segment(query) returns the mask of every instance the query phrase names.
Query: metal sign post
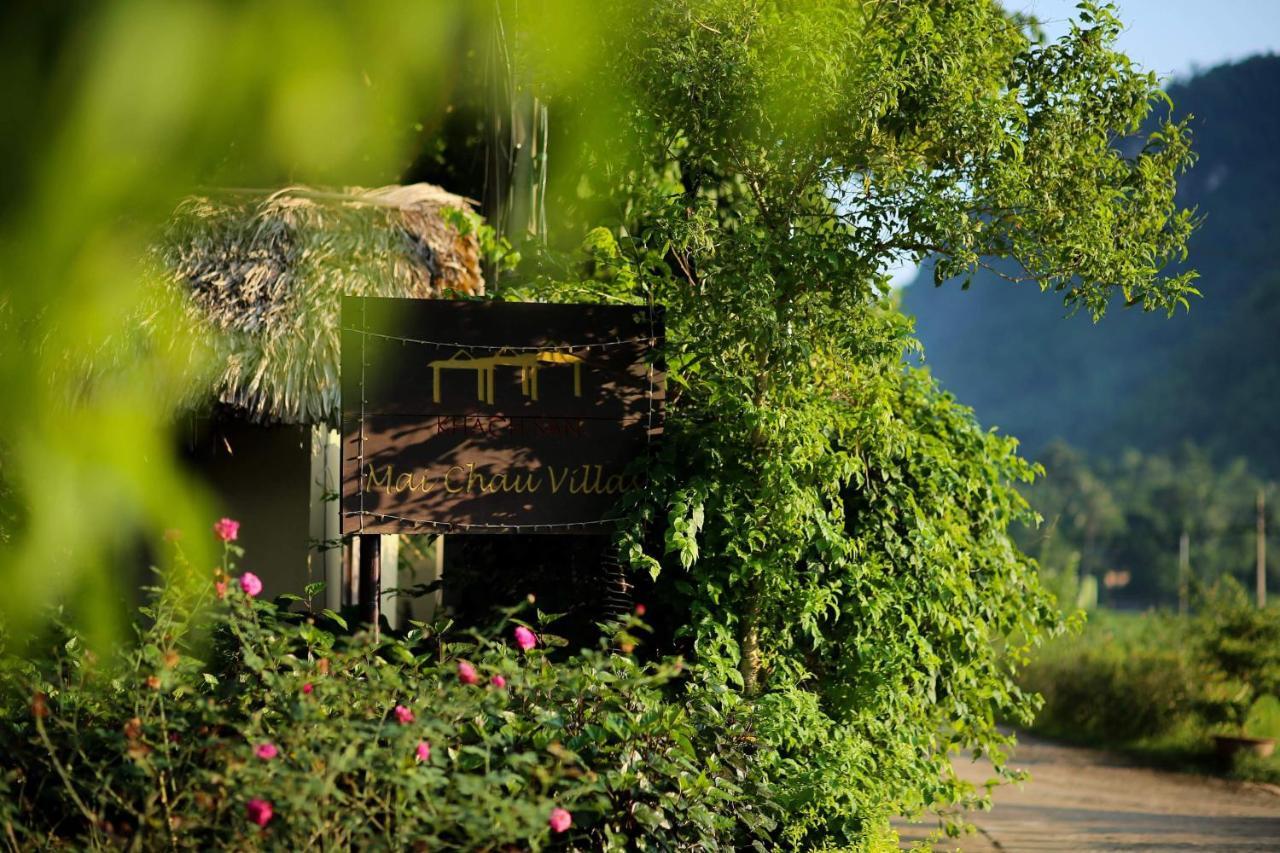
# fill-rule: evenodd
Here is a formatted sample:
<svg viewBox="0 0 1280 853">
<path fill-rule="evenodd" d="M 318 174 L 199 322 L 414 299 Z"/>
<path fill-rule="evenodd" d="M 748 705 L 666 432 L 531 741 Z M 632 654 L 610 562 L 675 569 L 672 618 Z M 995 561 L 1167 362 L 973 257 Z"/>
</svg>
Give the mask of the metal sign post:
<svg viewBox="0 0 1280 853">
<path fill-rule="evenodd" d="M 381 600 L 381 536 L 376 534 L 364 534 L 359 536 L 359 609 L 361 621 L 373 625 L 376 640 L 380 634 Z"/>
</svg>

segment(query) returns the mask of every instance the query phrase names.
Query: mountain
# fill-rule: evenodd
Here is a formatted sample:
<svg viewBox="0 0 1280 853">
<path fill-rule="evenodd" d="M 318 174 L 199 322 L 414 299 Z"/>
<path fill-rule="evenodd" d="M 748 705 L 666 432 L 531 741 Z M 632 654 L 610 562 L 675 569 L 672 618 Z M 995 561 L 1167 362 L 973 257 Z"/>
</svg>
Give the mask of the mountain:
<svg viewBox="0 0 1280 853">
<path fill-rule="evenodd" d="M 1106 456 L 1130 447 L 1160 453 L 1191 439 L 1222 459 L 1243 456 L 1269 477 L 1280 477 L 1280 189 L 1280 57 L 1269 55 L 1221 66 L 1168 88 L 1178 115 L 1190 114 L 1199 161 L 1178 186 L 1181 203 L 1196 206 L 1205 220 L 1191 242 L 1188 264 L 1199 270 L 1202 299 L 1193 301 L 1191 311 L 1172 318 L 1117 306 L 1097 325 L 1084 313 L 1069 317 L 1058 297 L 1033 286 L 1011 284 L 989 273 L 978 274 L 967 292 L 951 281 L 935 289 L 927 269 L 901 293 L 904 310 L 915 316 L 927 364 L 944 387 L 975 409 L 980 421 L 1022 438 L 1024 451 L 1035 457 L 1054 437 Z"/>
</svg>

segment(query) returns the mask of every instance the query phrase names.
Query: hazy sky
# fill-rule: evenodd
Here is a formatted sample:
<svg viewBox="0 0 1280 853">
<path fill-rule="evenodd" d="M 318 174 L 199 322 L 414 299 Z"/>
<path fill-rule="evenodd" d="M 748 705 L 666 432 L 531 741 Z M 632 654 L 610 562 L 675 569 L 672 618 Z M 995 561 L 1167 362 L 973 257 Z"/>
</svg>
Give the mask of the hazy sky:
<svg viewBox="0 0 1280 853">
<path fill-rule="evenodd" d="M 1119 16 L 1127 27 L 1119 40 L 1119 48 L 1145 68 L 1165 77 L 1173 75 L 1185 78 L 1196 68 L 1205 69 L 1221 63 L 1253 54 L 1280 51 L 1280 0 L 1116 0 Z M 1067 20 L 1074 16 L 1076 0 L 1004 0 L 1006 8 L 1032 14 L 1043 21 L 1051 37 L 1065 30 Z"/>
<path fill-rule="evenodd" d="M 1221 63 L 1260 53 L 1280 52 L 1280 0 L 1117 0 L 1119 16 L 1127 27 L 1119 39 L 1119 47 L 1144 69 L 1154 71 L 1162 78 L 1190 76 L 1195 69 L 1206 69 Z M 1031 14 L 1040 19 L 1051 38 L 1066 30 L 1067 23 L 1075 14 L 1077 0 L 1004 0 L 1006 8 Z M 893 270 L 895 284 L 904 284 L 915 275 L 914 265 Z"/>
</svg>

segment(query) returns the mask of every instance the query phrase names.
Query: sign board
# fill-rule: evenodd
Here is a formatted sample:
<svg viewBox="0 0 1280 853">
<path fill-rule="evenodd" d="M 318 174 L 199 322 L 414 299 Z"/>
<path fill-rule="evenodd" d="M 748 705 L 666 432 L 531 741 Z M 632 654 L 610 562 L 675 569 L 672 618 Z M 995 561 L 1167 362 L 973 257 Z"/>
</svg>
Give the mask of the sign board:
<svg viewBox="0 0 1280 853">
<path fill-rule="evenodd" d="M 643 307 L 344 297 L 342 315 L 343 533 L 569 532 L 608 528 L 621 495 L 644 485 L 644 463 L 663 423 L 664 373 L 656 358 L 663 334 L 662 309 Z"/>
</svg>

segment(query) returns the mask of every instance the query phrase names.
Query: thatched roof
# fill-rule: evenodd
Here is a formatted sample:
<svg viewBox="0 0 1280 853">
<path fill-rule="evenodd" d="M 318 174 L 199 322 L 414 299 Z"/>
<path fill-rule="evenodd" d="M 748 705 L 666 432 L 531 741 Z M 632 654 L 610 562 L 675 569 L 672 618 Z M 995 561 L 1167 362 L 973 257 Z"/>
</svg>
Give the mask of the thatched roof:
<svg viewBox="0 0 1280 853">
<path fill-rule="evenodd" d="M 259 422 L 312 423 L 335 420 L 339 409 L 339 317 L 343 294 L 426 298 L 484 293 L 474 226 L 478 220 L 467 200 L 426 183 L 370 189 L 350 188 L 337 193 L 293 186 L 268 195 L 231 192 L 186 199 L 173 217 L 159 251 L 173 280 L 186 292 L 186 312 L 196 335 L 214 333 L 219 370 L 213 396 Z"/>
</svg>

